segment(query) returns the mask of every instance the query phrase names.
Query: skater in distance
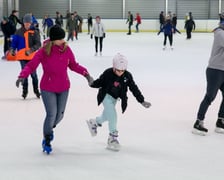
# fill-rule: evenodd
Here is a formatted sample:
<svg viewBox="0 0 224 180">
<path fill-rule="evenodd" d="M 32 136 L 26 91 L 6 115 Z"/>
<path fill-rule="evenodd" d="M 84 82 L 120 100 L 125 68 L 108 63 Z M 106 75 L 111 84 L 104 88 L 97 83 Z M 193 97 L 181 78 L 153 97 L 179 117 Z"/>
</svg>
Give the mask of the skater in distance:
<svg viewBox="0 0 224 180">
<path fill-rule="evenodd" d="M 142 104 L 145 108 L 149 108 L 151 105 L 149 102 L 145 101 L 144 97 L 133 79 L 132 74 L 127 70 L 127 66 L 128 62 L 125 56 L 119 53 L 114 56 L 113 61 L 113 67 L 107 69 L 101 74 L 99 78 L 94 81 L 90 86 L 94 88 L 99 88 L 97 97 L 98 105 L 103 104 L 104 109 L 101 115 L 93 119 L 87 120 L 88 127 L 92 136 L 97 136 L 97 128 L 102 126 L 105 121 L 108 121 L 109 125 L 109 134 L 107 148 L 117 151 L 121 148 L 118 140 L 117 119 L 117 115 L 116 111 L 115 106 L 118 100 L 121 99 L 121 104 L 122 112 L 124 113 L 127 107 L 127 99 L 128 101 L 127 95 L 128 87 L 138 102 Z"/>
<path fill-rule="evenodd" d="M 90 84 L 93 80 L 89 74 L 86 68 L 78 64 L 72 51 L 65 41 L 65 32 L 59 25 L 54 25 L 50 30 L 50 39 L 46 40 L 42 48 L 41 47 L 34 57 L 24 68 L 20 73 L 16 82 L 17 88 L 21 82 L 22 83 L 32 72 L 36 70 L 40 63 L 42 64 L 43 70 L 43 75 L 40 84 L 41 94 L 46 113 L 43 128 L 43 139 L 42 143 L 43 151 L 49 154 L 52 150 L 51 142 L 54 137 L 53 130 L 63 118 L 64 114 L 70 87 L 70 83 L 67 71 L 69 69 L 83 76 L 87 79 Z"/>
<path fill-rule="evenodd" d="M 177 33 L 181 34 L 179 30 L 174 26 L 173 25 L 171 21 L 171 20 L 170 16 L 166 16 L 165 24 L 163 26 L 158 33 L 158 35 L 162 32 L 164 32 L 164 36 L 163 47 L 164 45 L 163 50 L 167 49 L 166 48 L 167 38 L 168 37 L 170 45 L 171 50 L 173 50 L 173 33 L 175 32 L 179 32 Z"/>
<path fill-rule="evenodd" d="M 224 22 L 221 22 L 219 26 L 219 27 L 214 30 L 214 39 L 211 54 L 208 65 L 206 71 L 206 76 L 207 84 L 206 93 L 199 107 L 199 109 L 197 115 L 197 119 L 194 124 L 192 133 L 202 135 L 206 135 L 208 131 L 208 129 L 204 127 L 204 123 L 205 115 L 211 103 L 212 103 L 216 96 L 218 92 L 218 90 L 220 90 L 222 94 L 222 100 L 218 113 L 216 124 L 215 132 L 220 133 L 224 133 Z"/>
</svg>

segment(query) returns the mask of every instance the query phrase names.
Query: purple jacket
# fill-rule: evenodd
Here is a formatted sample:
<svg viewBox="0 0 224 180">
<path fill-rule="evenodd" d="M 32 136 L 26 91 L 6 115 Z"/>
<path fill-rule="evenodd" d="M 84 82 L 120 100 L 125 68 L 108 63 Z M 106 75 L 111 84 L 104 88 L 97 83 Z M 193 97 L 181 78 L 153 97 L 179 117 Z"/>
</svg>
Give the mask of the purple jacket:
<svg viewBox="0 0 224 180">
<path fill-rule="evenodd" d="M 60 46 L 53 45 L 51 50 L 51 54 L 48 56 L 45 51 L 45 48 L 43 47 L 37 51 L 35 55 L 32 60 L 28 63 L 20 73 L 19 78 L 26 78 L 34 71 L 35 71 L 40 63 L 42 64 L 43 71 L 43 75 L 40 84 L 40 89 L 46 91 L 58 93 L 68 90 L 70 87 L 70 82 L 67 71 L 68 67 L 71 70 L 84 76 L 88 74 L 88 73 L 87 69 L 78 64 L 75 59 L 74 55 L 72 51 L 69 46 L 64 52 L 62 52 L 63 46 L 64 45 Z"/>
</svg>

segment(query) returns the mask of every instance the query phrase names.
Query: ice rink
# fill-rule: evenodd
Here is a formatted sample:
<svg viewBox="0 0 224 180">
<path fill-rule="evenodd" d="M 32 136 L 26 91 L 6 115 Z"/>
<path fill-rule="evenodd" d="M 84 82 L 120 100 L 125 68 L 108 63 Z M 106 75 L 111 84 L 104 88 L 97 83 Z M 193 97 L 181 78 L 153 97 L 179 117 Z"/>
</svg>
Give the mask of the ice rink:
<svg viewBox="0 0 224 180">
<path fill-rule="evenodd" d="M 124 33 L 107 33 L 104 41 L 103 56 L 94 57 L 94 41 L 85 33 L 79 34 L 79 40 L 68 43 L 75 53 L 76 59 L 81 65 L 87 67 L 92 76 L 96 78 L 107 68 L 111 67 L 113 56 L 118 52 L 126 55 L 129 61 L 128 69 L 132 74 L 147 101 L 152 102 L 152 108 L 146 109 L 137 102 L 129 91 L 128 95 L 129 99 L 127 111 L 122 115 L 119 101 L 117 104 L 119 139 L 122 149 L 118 152 L 113 152 L 105 149 L 108 135 L 107 122 L 99 129 L 97 137 L 91 137 L 85 120 L 99 116 L 103 106 L 97 106 L 96 95 L 98 90 L 89 88 L 86 79 L 81 76 L 70 71 L 71 88 L 64 118 L 54 131 L 55 138 L 52 143 L 53 151 L 50 155 L 43 154 L 41 146 L 43 121 L 45 116 L 44 107 L 42 101 L 34 96 L 32 90 L 31 79 L 29 79 L 29 93 L 26 100 L 21 99 L 21 88 L 16 88 L 15 82 L 20 71 L 20 66 L 18 62 L 8 62 L 0 59 L 0 109 L 1 113 L 0 138 L 1 145 L 0 152 L 0 180 L 113 180 L 223 180 L 224 176 L 223 155 L 224 145 L 223 141 L 224 135 L 215 133 L 214 129 L 221 96 L 220 92 L 206 114 L 205 125 L 209 130 L 208 135 L 204 137 L 191 134 L 199 105 L 204 95 L 206 86 L 205 72 L 210 54 L 213 40 L 213 33 L 192 33 L 192 40 L 186 40 L 185 33 L 174 35 L 174 50 L 162 50 L 163 34 L 149 33 L 133 33 L 130 37 Z M 41 66 L 37 70 L 40 79 L 42 71 Z M 3 47 L 1 43 L 1 57 Z"/>
</svg>

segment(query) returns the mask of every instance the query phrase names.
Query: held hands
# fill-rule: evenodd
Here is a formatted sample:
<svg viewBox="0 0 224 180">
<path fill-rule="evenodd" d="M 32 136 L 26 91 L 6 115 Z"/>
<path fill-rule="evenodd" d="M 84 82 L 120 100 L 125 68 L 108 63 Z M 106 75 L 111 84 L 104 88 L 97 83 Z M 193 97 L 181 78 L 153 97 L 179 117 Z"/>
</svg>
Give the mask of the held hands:
<svg viewBox="0 0 224 180">
<path fill-rule="evenodd" d="M 16 82 L 16 86 L 18 89 L 19 85 L 19 84 L 23 84 L 24 80 L 24 78 L 18 78 Z"/>
<path fill-rule="evenodd" d="M 151 105 L 151 103 L 145 101 L 141 103 L 145 108 L 149 108 Z"/>
<path fill-rule="evenodd" d="M 88 84 L 90 87 L 92 85 L 94 80 L 93 77 L 92 77 L 88 74 L 86 75 L 85 76 L 86 80 L 87 78 Z"/>
</svg>

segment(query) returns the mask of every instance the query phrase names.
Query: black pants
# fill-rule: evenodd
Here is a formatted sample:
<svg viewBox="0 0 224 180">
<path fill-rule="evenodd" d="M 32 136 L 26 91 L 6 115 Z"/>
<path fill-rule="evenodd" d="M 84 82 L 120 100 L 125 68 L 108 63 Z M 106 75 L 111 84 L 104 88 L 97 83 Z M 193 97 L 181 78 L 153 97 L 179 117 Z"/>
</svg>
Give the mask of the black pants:
<svg viewBox="0 0 224 180">
<path fill-rule="evenodd" d="M 188 28 L 186 29 L 187 39 L 191 39 L 191 36 L 192 28 Z"/>
<path fill-rule="evenodd" d="M 33 90 L 39 89 L 38 88 L 38 77 L 36 71 L 32 72 L 34 73 L 31 73 L 32 82 L 33 86 Z M 28 92 L 28 78 L 26 78 L 23 83 L 22 85 L 23 87 L 23 91 Z M 19 63 L 20 61 L 21 69 L 23 69 L 29 61 L 25 60 L 20 60 Z"/>
<path fill-rule="evenodd" d="M 163 45 L 165 46 L 167 41 L 167 36 L 169 40 L 169 42 L 171 47 L 173 43 L 173 34 L 171 33 L 170 35 L 164 34 L 164 41 Z"/>
<path fill-rule="evenodd" d="M 199 110 L 197 115 L 197 119 L 202 120 L 204 120 L 206 112 L 207 112 L 208 108 L 212 102 L 215 98 L 217 94 L 217 93 L 219 89 L 222 93 L 222 101 L 219 109 L 218 116 L 219 117 L 224 118 L 224 71 L 219 70 L 215 69 L 207 68 L 206 73 L 207 84 L 207 88 L 205 96 L 200 105 Z"/>
<path fill-rule="evenodd" d="M 8 51 L 11 43 L 11 41 L 7 40 L 11 37 L 6 37 L 5 35 L 4 40 L 4 54 Z"/>
<path fill-rule="evenodd" d="M 98 41 L 99 39 L 100 48 L 100 52 L 102 52 L 103 44 L 103 37 L 96 37 L 95 35 L 95 51 L 98 52 Z"/>
</svg>

